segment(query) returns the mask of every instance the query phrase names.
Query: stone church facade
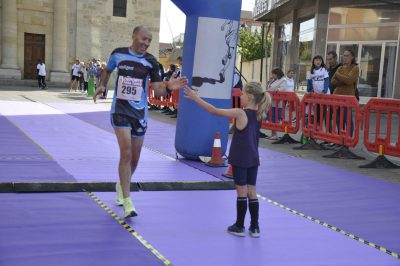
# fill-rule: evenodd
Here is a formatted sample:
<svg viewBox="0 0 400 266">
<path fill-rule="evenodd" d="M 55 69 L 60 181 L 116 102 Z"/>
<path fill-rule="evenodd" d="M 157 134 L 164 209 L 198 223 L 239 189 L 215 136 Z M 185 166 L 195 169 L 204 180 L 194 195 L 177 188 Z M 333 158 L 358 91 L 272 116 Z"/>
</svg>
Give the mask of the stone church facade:
<svg viewBox="0 0 400 266">
<path fill-rule="evenodd" d="M 133 28 L 138 25 L 145 25 L 152 31 L 153 39 L 149 52 L 158 57 L 158 51 L 161 0 L 27 0 L 0 0 L 0 26 L 1 30 L 0 39 L 0 79 L 36 79 L 36 66 L 38 59 L 43 59 L 46 65 L 47 77 L 50 81 L 63 82 L 69 81 L 71 66 L 76 58 L 85 61 L 95 58 L 106 62 L 113 49 L 117 47 L 130 46 L 132 42 L 131 36 Z"/>
</svg>

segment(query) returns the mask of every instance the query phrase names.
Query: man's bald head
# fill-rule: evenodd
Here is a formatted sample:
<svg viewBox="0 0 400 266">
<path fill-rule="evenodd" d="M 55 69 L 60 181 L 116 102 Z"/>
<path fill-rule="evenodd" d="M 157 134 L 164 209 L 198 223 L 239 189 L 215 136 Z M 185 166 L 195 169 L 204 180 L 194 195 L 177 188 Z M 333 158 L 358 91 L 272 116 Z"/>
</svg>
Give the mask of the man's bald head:
<svg viewBox="0 0 400 266">
<path fill-rule="evenodd" d="M 133 35 L 136 35 L 142 32 L 151 33 L 149 29 L 146 27 L 142 25 L 138 25 L 140 26 L 136 26 L 133 30 Z"/>
<path fill-rule="evenodd" d="M 145 53 L 147 49 L 150 45 L 152 38 L 152 34 L 149 29 L 143 26 L 136 26 L 133 31 L 132 36 L 133 43 L 132 44 L 132 50 L 136 53 Z"/>
</svg>

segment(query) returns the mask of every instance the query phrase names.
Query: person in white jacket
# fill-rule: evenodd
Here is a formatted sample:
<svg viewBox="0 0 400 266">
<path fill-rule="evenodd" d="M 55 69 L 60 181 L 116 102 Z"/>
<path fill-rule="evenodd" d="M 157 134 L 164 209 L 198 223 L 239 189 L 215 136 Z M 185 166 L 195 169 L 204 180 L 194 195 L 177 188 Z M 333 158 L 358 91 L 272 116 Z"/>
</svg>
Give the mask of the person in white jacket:
<svg viewBox="0 0 400 266">
<path fill-rule="evenodd" d="M 307 76 L 307 93 L 311 93 L 330 94 L 329 85 L 329 74 L 326 66 L 323 59 L 321 55 L 316 55 L 313 59 L 310 73 Z M 320 109 L 318 105 L 316 107 L 317 111 L 316 118 L 317 124 L 319 124 L 320 118 Z M 323 118 L 324 120 L 326 115 L 326 111 L 324 108 L 323 113 Z M 311 114 L 314 115 L 312 106 L 308 107 L 312 109 Z"/>
<path fill-rule="evenodd" d="M 295 73 L 293 69 L 289 69 L 287 72 L 285 79 L 286 79 L 286 88 L 285 86 L 284 91 L 289 92 L 294 92 L 295 90 L 295 81 L 294 79 Z"/>
<path fill-rule="evenodd" d="M 285 91 L 287 87 L 287 82 L 283 72 L 280 68 L 276 68 L 271 71 L 271 79 L 267 84 L 267 90 L 270 91 Z M 276 123 L 276 112 L 278 112 L 278 120 L 282 120 L 282 105 L 276 106 L 276 102 L 272 101 L 272 115 L 271 119 L 268 112 L 267 116 L 267 120 L 274 122 L 272 123 Z M 272 130 L 271 132 L 271 136 L 270 137 L 266 136 L 266 138 L 272 140 L 276 140 L 278 139 L 276 131 Z"/>
</svg>

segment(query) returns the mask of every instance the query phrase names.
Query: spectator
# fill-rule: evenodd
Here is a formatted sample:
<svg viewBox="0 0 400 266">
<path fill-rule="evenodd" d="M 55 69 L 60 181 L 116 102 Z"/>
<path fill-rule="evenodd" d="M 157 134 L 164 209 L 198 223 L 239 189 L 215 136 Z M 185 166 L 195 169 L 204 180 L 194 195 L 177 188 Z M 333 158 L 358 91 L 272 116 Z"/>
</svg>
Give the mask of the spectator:
<svg viewBox="0 0 400 266">
<path fill-rule="evenodd" d="M 286 88 L 285 86 L 284 91 L 290 92 L 294 92 L 295 90 L 295 82 L 294 78 L 295 74 L 294 70 L 290 69 L 289 69 L 285 78 L 286 80 Z"/>
<path fill-rule="evenodd" d="M 329 78 L 329 85 L 330 93 L 333 94 L 335 89 L 335 87 L 331 82 L 332 78 L 336 72 L 339 67 L 343 65 L 339 63 L 337 59 L 338 59 L 337 54 L 335 51 L 329 51 L 327 54 L 327 59 Z"/>
<path fill-rule="evenodd" d="M 267 86 L 267 90 L 270 91 L 284 91 L 287 86 L 286 80 L 283 72 L 280 68 L 276 68 L 272 70 L 271 75 L 271 79 L 268 83 Z M 276 112 L 278 112 L 278 120 L 282 120 L 282 105 L 280 102 L 278 106 L 276 106 L 276 101 L 275 103 L 272 99 L 272 109 L 271 107 L 272 114 L 272 118 L 269 117 L 269 111 L 267 115 L 267 120 L 271 120 L 274 123 L 276 123 Z M 271 130 L 271 136 L 265 136 L 265 138 L 272 140 L 276 140 L 278 139 L 277 134 L 275 130 Z"/>
<path fill-rule="evenodd" d="M 353 50 L 345 50 L 343 54 L 343 65 L 338 68 L 336 72 L 333 76 L 331 82 L 335 87 L 334 94 L 339 95 L 351 95 L 356 96 L 356 91 L 359 74 L 359 69 L 358 65 L 355 60 L 355 56 Z M 343 116 L 344 122 L 344 129 L 346 128 L 347 120 L 347 112 L 348 112 L 347 108 L 344 108 L 344 112 Z M 340 109 L 337 112 L 337 127 L 340 134 Z M 351 127 L 350 132 L 351 137 L 353 133 L 353 127 L 352 115 L 350 125 Z"/>
<path fill-rule="evenodd" d="M 46 70 L 44 62 L 40 59 L 38 61 L 37 67 L 38 81 L 38 85 L 39 89 L 47 89 L 47 85 L 45 80 L 46 78 Z"/>
<path fill-rule="evenodd" d="M 74 64 L 72 66 L 71 71 L 71 75 L 70 92 L 74 89 L 75 91 L 78 89 L 79 83 L 79 74 L 81 66 L 80 63 L 79 59 L 76 59 Z"/>
<path fill-rule="evenodd" d="M 310 72 L 307 77 L 307 92 L 310 93 L 326 94 L 330 94 L 329 87 L 329 75 L 324 62 L 322 56 L 318 55 L 312 59 L 312 64 Z M 320 105 L 316 104 L 315 108 L 317 111 L 316 117 L 317 125 L 319 125 L 320 119 Z M 309 110 L 311 109 L 311 116 L 315 115 L 314 114 L 314 108 L 311 104 L 306 109 L 306 113 L 310 112 Z M 325 119 L 326 113 L 326 109 L 323 109 L 323 119 Z M 305 122 L 307 126 L 309 121 L 307 121 L 308 115 Z M 313 123 L 315 121 L 310 121 Z"/>
</svg>

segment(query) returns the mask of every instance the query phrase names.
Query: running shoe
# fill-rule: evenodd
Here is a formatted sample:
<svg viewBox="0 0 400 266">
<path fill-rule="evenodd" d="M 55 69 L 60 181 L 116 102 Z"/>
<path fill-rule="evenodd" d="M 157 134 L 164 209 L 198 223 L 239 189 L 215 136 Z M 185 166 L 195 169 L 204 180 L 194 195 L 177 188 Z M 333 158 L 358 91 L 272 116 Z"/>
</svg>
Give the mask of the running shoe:
<svg viewBox="0 0 400 266">
<path fill-rule="evenodd" d="M 138 215 L 130 197 L 126 198 L 124 198 L 124 202 L 123 206 L 124 210 L 124 216 L 125 218 L 134 217 Z"/>
<path fill-rule="evenodd" d="M 251 237 L 258 238 L 260 237 L 260 231 L 259 227 L 254 228 L 250 227 L 249 229 L 249 233 Z"/>
<path fill-rule="evenodd" d="M 239 227 L 235 224 L 232 224 L 234 225 L 228 227 L 227 231 L 232 234 L 237 236 L 244 237 L 245 235 L 245 231 L 244 227 Z"/>
<path fill-rule="evenodd" d="M 117 198 L 115 202 L 115 205 L 118 206 L 123 206 L 123 195 L 121 186 L 119 182 L 117 182 L 116 185 Z"/>
</svg>

